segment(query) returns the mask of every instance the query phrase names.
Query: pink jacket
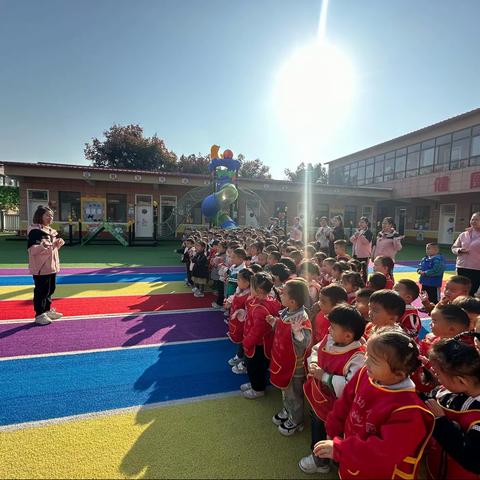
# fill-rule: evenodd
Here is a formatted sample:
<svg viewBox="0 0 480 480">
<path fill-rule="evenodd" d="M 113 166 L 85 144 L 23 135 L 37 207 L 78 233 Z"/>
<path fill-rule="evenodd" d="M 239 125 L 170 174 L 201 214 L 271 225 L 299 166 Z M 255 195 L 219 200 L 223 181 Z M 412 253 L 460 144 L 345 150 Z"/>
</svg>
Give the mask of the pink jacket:
<svg viewBox="0 0 480 480">
<path fill-rule="evenodd" d="M 396 237 L 378 236 L 376 242 L 376 244 L 374 248 L 372 253 L 372 257 L 383 256 L 391 257 L 394 261 L 397 253 L 402 249 L 401 239 L 400 237 Z"/>
<path fill-rule="evenodd" d="M 57 231 L 49 227 L 37 224 L 33 224 L 28 229 L 28 235 L 33 230 L 39 230 L 49 238 L 45 238 L 28 248 L 29 264 L 29 269 L 32 275 L 47 275 L 59 272 L 60 268 L 57 240 Z"/>
<path fill-rule="evenodd" d="M 352 254 L 357 256 L 359 258 L 370 258 L 372 251 L 372 245 L 362 233 L 358 235 L 353 235 L 350 239 L 353 246 Z"/>
<path fill-rule="evenodd" d="M 457 268 L 462 268 L 480 270 L 480 232 L 475 232 L 471 227 L 460 234 L 454 243 L 451 248 L 452 252 L 457 256 L 456 264 Z M 469 253 L 459 254 L 459 249 L 468 249 Z M 474 234 L 476 238 L 472 238 Z"/>
</svg>

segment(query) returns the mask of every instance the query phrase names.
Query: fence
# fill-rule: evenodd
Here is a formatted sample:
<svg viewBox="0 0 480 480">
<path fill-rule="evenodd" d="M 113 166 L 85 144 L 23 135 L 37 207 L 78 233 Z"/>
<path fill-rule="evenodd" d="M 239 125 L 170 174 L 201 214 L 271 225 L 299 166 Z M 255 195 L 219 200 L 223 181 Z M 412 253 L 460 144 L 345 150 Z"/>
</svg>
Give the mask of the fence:
<svg viewBox="0 0 480 480">
<path fill-rule="evenodd" d="M 1 212 L 0 217 L 0 231 L 13 232 L 18 232 L 20 229 L 20 214 L 8 214 L 5 212 Z"/>
</svg>

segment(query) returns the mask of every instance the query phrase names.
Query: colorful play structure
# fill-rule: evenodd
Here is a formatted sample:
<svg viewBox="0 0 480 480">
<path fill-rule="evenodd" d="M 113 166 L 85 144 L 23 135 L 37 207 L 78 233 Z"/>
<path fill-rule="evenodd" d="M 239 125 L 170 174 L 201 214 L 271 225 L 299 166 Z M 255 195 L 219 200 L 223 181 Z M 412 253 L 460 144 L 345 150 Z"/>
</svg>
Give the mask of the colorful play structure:
<svg viewBox="0 0 480 480">
<path fill-rule="evenodd" d="M 210 221 L 213 226 L 217 226 L 224 229 L 230 229 L 235 228 L 239 225 L 230 217 L 233 215 L 234 205 L 238 198 L 238 191 L 237 187 L 238 173 L 241 163 L 238 159 L 233 159 L 233 152 L 227 148 L 223 153 L 223 155 L 219 155 L 219 145 L 212 145 L 210 154 L 211 160 L 209 168 L 213 176 L 213 193 L 204 198 L 201 205 L 202 214 Z"/>
</svg>

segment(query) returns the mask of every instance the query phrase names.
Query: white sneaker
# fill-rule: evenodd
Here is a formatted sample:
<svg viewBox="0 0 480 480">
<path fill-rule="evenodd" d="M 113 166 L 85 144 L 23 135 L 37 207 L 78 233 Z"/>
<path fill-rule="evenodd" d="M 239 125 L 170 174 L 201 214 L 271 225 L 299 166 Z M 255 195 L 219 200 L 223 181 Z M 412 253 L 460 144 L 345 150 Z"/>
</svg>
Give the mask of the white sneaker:
<svg viewBox="0 0 480 480">
<path fill-rule="evenodd" d="M 63 314 L 59 312 L 58 312 L 53 308 L 47 312 L 46 313 L 48 317 L 52 320 L 57 320 L 63 317 Z"/>
<path fill-rule="evenodd" d="M 41 325 L 46 325 L 52 323 L 52 321 L 47 314 L 48 313 L 44 313 L 35 317 L 35 323 Z"/>
<path fill-rule="evenodd" d="M 303 472 L 308 474 L 321 473 L 325 474 L 330 472 L 330 462 L 326 459 L 318 459 L 322 460 L 322 464 L 318 466 L 315 461 L 313 453 L 310 455 L 302 458 L 299 462 L 299 467 Z"/>
<path fill-rule="evenodd" d="M 196 287 L 192 287 L 192 289 L 191 289 L 193 293 L 195 293 L 200 290 Z"/>
<path fill-rule="evenodd" d="M 245 384 L 240 385 L 240 390 L 243 392 L 251 389 L 251 383 L 249 382 L 247 383 L 243 383 Z"/>
<path fill-rule="evenodd" d="M 282 423 L 278 428 L 279 431 L 282 435 L 287 436 L 293 435 L 294 433 L 298 431 L 299 432 L 303 431 L 304 427 L 303 423 L 301 424 L 296 424 L 289 419 L 288 419 Z"/>
<path fill-rule="evenodd" d="M 194 294 L 195 297 L 200 298 L 204 297 L 204 293 L 199 290 L 197 290 Z"/>
<path fill-rule="evenodd" d="M 238 355 L 235 355 L 233 358 L 229 359 L 227 363 L 232 367 L 238 364 L 243 361 L 242 358 L 238 357 Z"/>
<path fill-rule="evenodd" d="M 266 392 L 262 391 L 256 391 L 251 388 L 243 392 L 243 394 L 244 398 L 249 399 L 256 399 L 264 396 Z"/>
<path fill-rule="evenodd" d="M 232 372 L 236 374 L 245 374 L 247 373 L 247 369 L 244 363 L 245 362 L 239 362 L 239 363 L 233 366 L 232 368 Z"/>
<path fill-rule="evenodd" d="M 213 307 L 211 308 L 219 309 L 223 309 L 223 307 L 215 302 L 212 302 L 211 306 Z"/>
<path fill-rule="evenodd" d="M 284 407 L 283 409 L 272 417 L 272 421 L 275 425 L 279 426 L 283 423 L 288 419 L 288 413 Z"/>
</svg>

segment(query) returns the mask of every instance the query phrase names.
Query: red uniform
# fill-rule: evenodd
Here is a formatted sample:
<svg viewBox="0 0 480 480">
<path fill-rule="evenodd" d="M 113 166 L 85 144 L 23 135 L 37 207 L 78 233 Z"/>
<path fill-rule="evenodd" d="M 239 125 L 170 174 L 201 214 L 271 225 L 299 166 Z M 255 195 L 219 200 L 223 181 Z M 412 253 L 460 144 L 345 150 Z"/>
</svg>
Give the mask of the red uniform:
<svg viewBox="0 0 480 480">
<path fill-rule="evenodd" d="M 428 393 L 432 391 L 438 384 L 432 368 L 432 366 L 429 360 L 429 353 L 434 344 L 440 340 L 440 338 L 435 336 L 430 332 L 419 344 L 419 350 L 421 357 L 422 364 L 411 376 L 411 377 L 415 384 L 417 392 Z"/>
<path fill-rule="evenodd" d="M 395 390 L 376 385 L 368 376 L 366 367 L 362 367 L 347 384 L 341 397 L 335 402 L 333 410 L 328 416 L 326 424 L 327 435 L 333 439 L 333 459 L 339 463 L 339 476 L 343 479 L 416 479 L 417 467 L 425 447 L 432 433 L 434 424 L 434 416 L 424 405 L 417 395 L 413 386 Z"/>
<path fill-rule="evenodd" d="M 248 298 L 250 298 L 250 290 L 248 289 L 238 294 L 234 294 L 232 304 L 231 306 L 228 324 L 228 335 L 233 342 L 238 344 L 242 343 L 245 323 L 245 317 L 243 320 L 239 319 L 236 313 L 240 310 L 246 310 L 246 303 Z"/>
<path fill-rule="evenodd" d="M 327 317 L 320 311 L 315 318 L 313 334 L 312 344 L 316 344 L 320 342 L 328 333 L 330 323 Z"/>
<path fill-rule="evenodd" d="M 273 329 L 265 320 L 268 315 L 278 316 L 281 305 L 277 300 L 271 297 L 266 297 L 265 299 L 259 300 L 257 297 L 246 303 L 247 310 L 247 314 L 244 327 L 244 334 L 242 343 L 247 357 L 252 358 L 255 353 L 255 349 L 257 345 L 263 345 L 264 349 L 264 353 L 267 358 L 270 358 L 271 349 L 273 340 Z"/>
<path fill-rule="evenodd" d="M 411 305 L 407 305 L 405 311 L 404 315 L 400 318 L 399 322 L 398 322 L 407 335 L 408 335 L 412 338 L 416 339 L 420 332 L 422 325 L 420 319 L 419 314 L 417 309 Z"/>
<path fill-rule="evenodd" d="M 389 275 L 387 273 L 386 278 L 386 284 L 385 289 L 387 289 L 392 290 L 394 286 L 394 282 L 393 278 Z"/>
<path fill-rule="evenodd" d="M 275 386 L 282 389 L 287 388 L 290 383 L 297 368 L 303 366 L 305 358 L 306 349 L 300 357 L 297 357 L 293 338 L 292 326 L 293 322 L 298 322 L 301 329 L 311 330 L 311 324 L 306 312 L 303 310 L 296 316 L 281 315 L 275 325 L 270 365 L 270 382 Z"/>
<path fill-rule="evenodd" d="M 319 283 L 313 280 L 311 281 L 310 281 L 308 285 L 310 298 L 312 302 L 313 303 L 317 302 L 319 297 L 320 292 L 322 287 Z"/>
<path fill-rule="evenodd" d="M 327 342 L 329 337 L 325 336 L 318 346 L 318 357 L 317 364 L 323 371 L 331 375 L 346 376 L 348 372 L 350 363 L 355 355 L 364 355 L 365 348 L 362 346 L 358 346 L 358 342 L 353 342 L 351 349 L 341 353 L 326 350 Z M 305 395 L 315 413 L 321 420 L 325 421 L 328 414 L 332 409 L 334 402 L 337 398 L 333 390 L 320 381 L 309 375 L 303 387 Z"/>
<path fill-rule="evenodd" d="M 352 292 L 347 294 L 347 301 L 351 306 L 356 300 L 356 291 Z"/>
</svg>

